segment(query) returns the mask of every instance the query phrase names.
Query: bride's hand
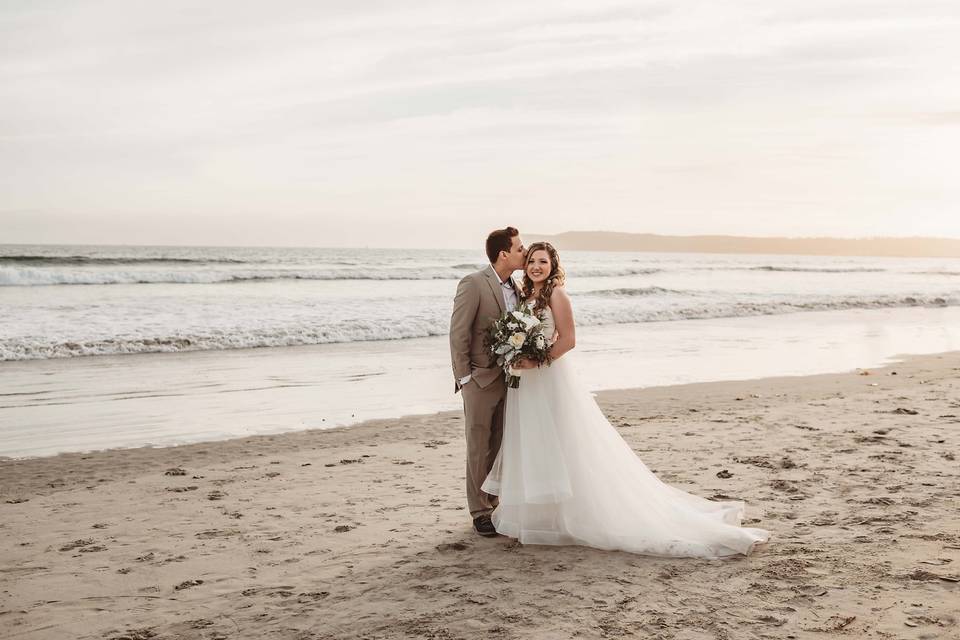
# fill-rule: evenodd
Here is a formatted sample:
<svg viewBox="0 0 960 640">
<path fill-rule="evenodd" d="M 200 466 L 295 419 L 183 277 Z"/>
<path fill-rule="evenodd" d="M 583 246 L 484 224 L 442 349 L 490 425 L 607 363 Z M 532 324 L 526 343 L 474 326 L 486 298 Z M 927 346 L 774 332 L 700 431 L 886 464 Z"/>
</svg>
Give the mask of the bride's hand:
<svg viewBox="0 0 960 640">
<path fill-rule="evenodd" d="M 528 358 L 518 358 L 511 366 L 516 369 L 531 369 L 537 366 L 536 362 Z"/>
</svg>

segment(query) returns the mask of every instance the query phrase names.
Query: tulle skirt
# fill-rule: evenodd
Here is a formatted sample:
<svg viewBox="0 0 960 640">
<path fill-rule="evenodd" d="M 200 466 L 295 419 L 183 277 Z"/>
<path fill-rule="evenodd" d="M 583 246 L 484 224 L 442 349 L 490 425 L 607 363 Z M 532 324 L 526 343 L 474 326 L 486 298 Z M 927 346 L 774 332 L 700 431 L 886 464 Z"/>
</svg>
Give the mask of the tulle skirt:
<svg viewBox="0 0 960 640">
<path fill-rule="evenodd" d="M 545 367 L 523 371 L 519 387 L 507 389 L 503 444 L 482 490 L 499 496 L 499 505 L 491 515 L 496 530 L 525 544 L 578 545 L 664 557 L 720 558 L 751 553 L 756 545 L 768 540 L 770 533 L 764 529 L 741 527 L 745 504 L 740 501 L 714 502 L 663 483 L 652 473 L 604 416 L 593 397 L 579 379 L 568 355 Z"/>
</svg>

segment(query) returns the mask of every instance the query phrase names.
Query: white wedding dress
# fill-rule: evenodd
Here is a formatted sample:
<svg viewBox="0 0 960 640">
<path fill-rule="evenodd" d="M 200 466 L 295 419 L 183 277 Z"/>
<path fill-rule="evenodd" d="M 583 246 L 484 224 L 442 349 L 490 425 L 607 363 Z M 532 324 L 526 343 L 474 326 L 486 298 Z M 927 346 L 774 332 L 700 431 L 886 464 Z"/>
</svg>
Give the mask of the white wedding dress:
<svg viewBox="0 0 960 640">
<path fill-rule="evenodd" d="M 568 355 L 547 366 L 522 371 L 519 388 L 508 388 L 502 446 L 482 489 L 499 497 L 499 505 L 491 515 L 496 530 L 525 544 L 578 545 L 664 557 L 720 558 L 751 553 L 757 544 L 769 540 L 768 530 L 740 527 L 745 503 L 738 501 L 714 502 L 667 485 L 655 476 L 607 420 L 584 384 L 579 379 Z M 544 313 L 545 336 L 554 336 L 554 320 L 549 307 Z"/>
</svg>

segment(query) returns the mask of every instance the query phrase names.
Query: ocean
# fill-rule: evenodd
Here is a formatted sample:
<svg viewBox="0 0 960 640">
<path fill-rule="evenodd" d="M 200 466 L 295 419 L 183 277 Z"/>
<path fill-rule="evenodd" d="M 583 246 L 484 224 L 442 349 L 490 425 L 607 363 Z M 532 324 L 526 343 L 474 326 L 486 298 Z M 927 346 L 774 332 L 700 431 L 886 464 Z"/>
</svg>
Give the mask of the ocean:
<svg viewBox="0 0 960 640">
<path fill-rule="evenodd" d="M 23 457 L 117 447 L 164 446 L 302 429 L 337 427 L 371 419 L 457 409 L 446 334 L 457 279 L 486 265 L 482 250 L 67 246 L 0 245 L 0 456 Z M 748 255 L 624 253 L 561 251 L 577 324 L 577 347 L 570 355 L 591 390 L 847 371 L 895 362 L 897 355 L 960 350 L 960 260 Z"/>
<path fill-rule="evenodd" d="M 196 351 L 409 339 L 446 335 L 452 298 L 458 278 L 487 264 L 481 250 L 294 249 L 278 248 L 36 246 L 0 245 L 0 361 L 157 352 Z M 814 311 L 916 307 L 960 306 L 960 264 L 958 260 L 695 254 L 606 253 L 569 251 L 562 254 L 578 325 L 587 326 L 771 315 Z"/>
</svg>

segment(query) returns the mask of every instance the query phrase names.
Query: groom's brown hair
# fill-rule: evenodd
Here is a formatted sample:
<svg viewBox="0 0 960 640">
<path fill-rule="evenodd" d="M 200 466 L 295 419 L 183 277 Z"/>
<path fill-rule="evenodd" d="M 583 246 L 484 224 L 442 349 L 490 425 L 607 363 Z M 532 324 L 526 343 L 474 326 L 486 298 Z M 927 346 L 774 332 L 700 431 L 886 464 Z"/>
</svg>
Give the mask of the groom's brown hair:
<svg viewBox="0 0 960 640">
<path fill-rule="evenodd" d="M 509 226 L 505 228 L 496 230 L 490 233 L 486 241 L 486 254 L 491 264 L 495 264 L 500 252 L 503 251 L 509 252 L 512 246 L 512 238 L 519 235 L 519 231 L 515 228 Z"/>
</svg>

